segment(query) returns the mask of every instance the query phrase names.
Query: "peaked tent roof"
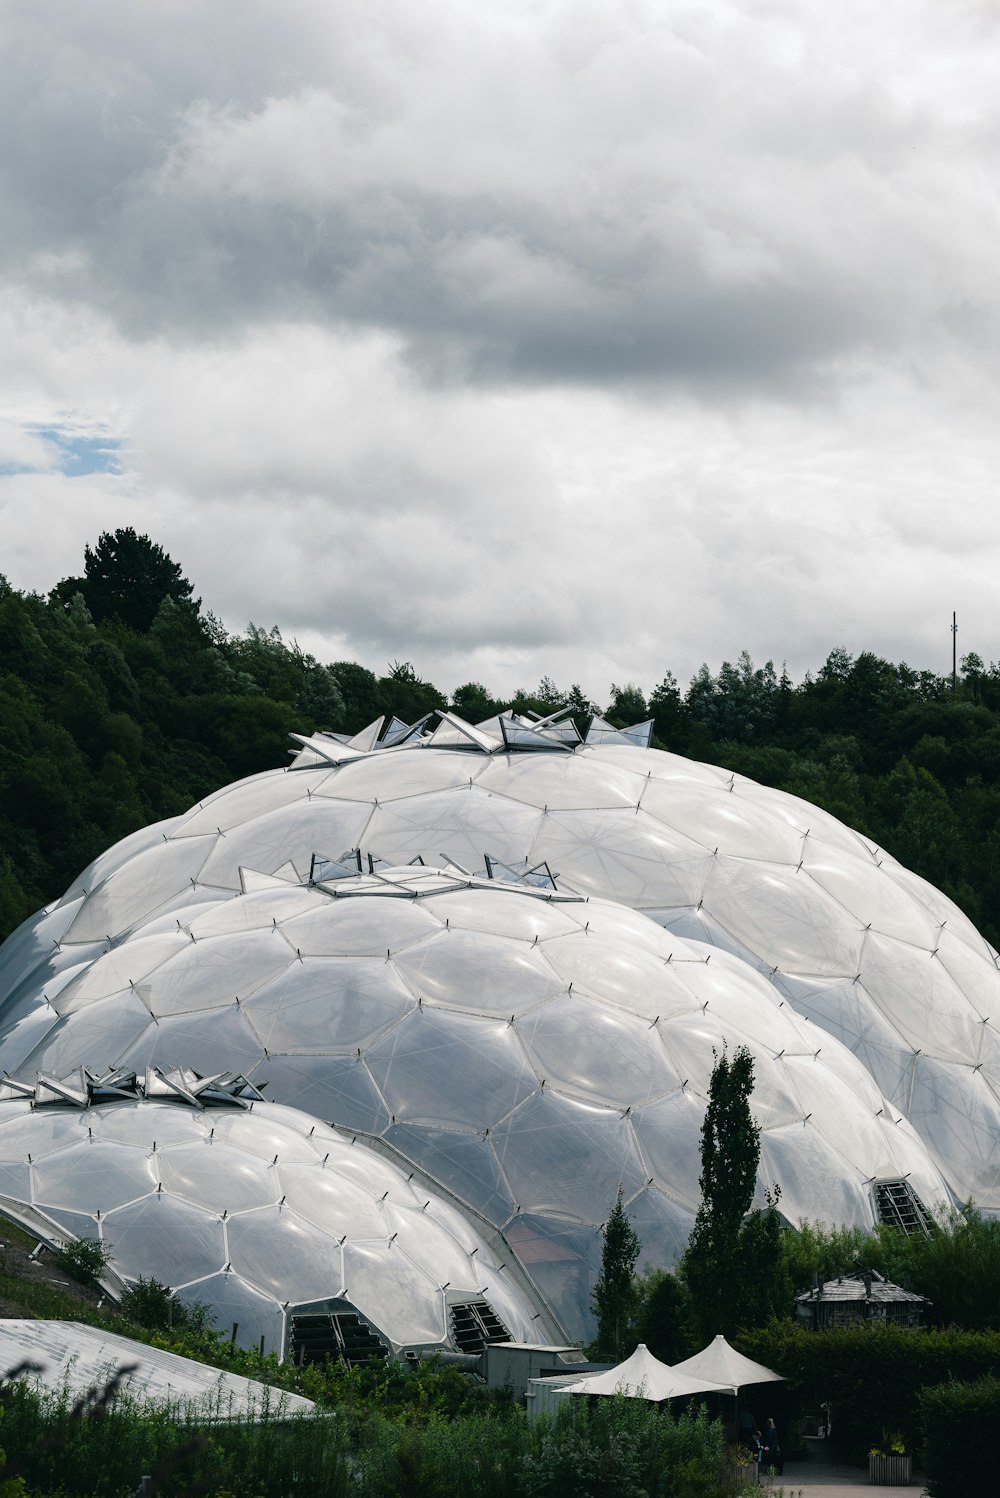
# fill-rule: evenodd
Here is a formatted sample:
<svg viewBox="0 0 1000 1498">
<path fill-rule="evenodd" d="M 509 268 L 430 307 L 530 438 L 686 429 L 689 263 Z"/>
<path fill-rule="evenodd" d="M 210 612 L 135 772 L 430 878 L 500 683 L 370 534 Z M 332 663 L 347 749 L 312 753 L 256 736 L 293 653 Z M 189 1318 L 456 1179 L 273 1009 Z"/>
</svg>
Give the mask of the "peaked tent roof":
<svg viewBox="0 0 1000 1498">
<path fill-rule="evenodd" d="M 655 1402 L 707 1392 L 735 1393 L 732 1382 L 723 1383 L 700 1375 L 680 1371 L 656 1359 L 642 1343 L 628 1359 L 606 1372 L 586 1377 L 575 1384 L 565 1385 L 562 1392 L 566 1394 L 611 1395 L 619 1393 Z"/>
<path fill-rule="evenodd" d="M 752 1384 L 773 1381 L 784 1381 L 784 1377 L 738 1353 L 726 1340 L 722 1334 L 718 1334 L 711 1343 L 698 1353 L 674 1366 L 674 1372 L 707 1379 L 711 1379 L 735 1389 Z"/>
</svg>

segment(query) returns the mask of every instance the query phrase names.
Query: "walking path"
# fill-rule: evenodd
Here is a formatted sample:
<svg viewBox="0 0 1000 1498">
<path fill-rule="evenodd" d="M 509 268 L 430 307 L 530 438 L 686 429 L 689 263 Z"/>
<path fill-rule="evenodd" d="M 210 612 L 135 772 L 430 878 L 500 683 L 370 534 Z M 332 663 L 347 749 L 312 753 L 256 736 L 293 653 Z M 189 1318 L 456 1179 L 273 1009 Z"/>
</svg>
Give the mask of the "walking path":
<svg viewBox="0 0 1000 1498">
<path fill-rule="evenodd" d="M 919 1480 L 911 1485 L 887 1488 L 870 1484 L 866 1469 L 812 1459 L 802 1462 L 787 1461 L 783 1475 L 772 1480 L 762 1476 L 760 1491 L 763 1496 L 769 1492 L 777 1498 L 783 1488 L 784 1498 L 808 1498 L 814 1494 L 819 1498 L 875 1498 L 879 1494 L 892 1498 L 896 1495 L 910 1495 L 915 1498 L 924 1493 L 923 1483 Z"/>
</svg>

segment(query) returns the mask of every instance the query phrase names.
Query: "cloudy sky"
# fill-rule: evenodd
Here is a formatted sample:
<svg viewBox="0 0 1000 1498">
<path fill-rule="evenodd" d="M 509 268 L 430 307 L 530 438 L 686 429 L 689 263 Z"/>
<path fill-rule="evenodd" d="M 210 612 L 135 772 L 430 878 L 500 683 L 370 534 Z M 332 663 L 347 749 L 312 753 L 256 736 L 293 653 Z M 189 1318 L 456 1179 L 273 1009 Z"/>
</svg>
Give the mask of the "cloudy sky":
<svg viewBox="0 0 1000 1498">
<path fill-rule="evenodd" d="M 605 701 L 612 681 L 654 686 L 669 667 L 682 680 L 745 649 L 802 673 L 838 645 L 947 670 L 952 609 L 959 610 L 959 650 L 1000 657 L 995 601 L 1000 565 L 1000 8 L 979 0 L 323 0 L 3 0 L 0 7 L 0 568 L 17 587 L 44 590 L 81 567 L 84 543 L 125 524 L 159 540 L 230 628 L 273 623 L 324 659 L 407 660 L 446 691 L 473 677 L 500 692 L 535 684 L 543 673 Z"/>
</svg>

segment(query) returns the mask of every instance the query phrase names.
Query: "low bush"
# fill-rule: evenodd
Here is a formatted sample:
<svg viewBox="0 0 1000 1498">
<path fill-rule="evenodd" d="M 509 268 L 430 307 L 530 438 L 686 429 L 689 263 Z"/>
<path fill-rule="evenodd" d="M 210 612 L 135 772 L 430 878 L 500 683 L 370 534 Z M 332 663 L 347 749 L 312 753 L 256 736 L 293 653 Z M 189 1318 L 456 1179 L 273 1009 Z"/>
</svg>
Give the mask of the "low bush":
<svg viewBox="0 0 1000 1498">
<path fill-rule="evenodd" d="M 990 1376 L 971 1382 L 951 1381 L 924 1388 L 919 1395 L 919 1412 L 922 1429 L 922 1463 L 927 1479 L 927 1489 L 932 1498 L 965 1498 L 971 1494 L 986 1494 L 997 1490 L 997 1459 L 995 1434 L 1000 1428 L 1000 1378 Z"/>
<path fill-rule="evenodd" d="M 787 1377 L 791 1408 L 814 1410 L 824 1403 L 832 1404 L 832 1437 L 835 1448 L 848 1459 L 862 1461 L 885 1427 L 901 1432 L 910 1450 L 919 1444 L 918 1396 L 921 1390 L 951 1378 L 972 1382 L 1000 1368 L 1000 1334 L 995 1332 L 911 1331 L 873 1325 L 815 1333 L 787 1321 L 740 1335 L 734 1341 L 742 1352 Z"/>
</svg>

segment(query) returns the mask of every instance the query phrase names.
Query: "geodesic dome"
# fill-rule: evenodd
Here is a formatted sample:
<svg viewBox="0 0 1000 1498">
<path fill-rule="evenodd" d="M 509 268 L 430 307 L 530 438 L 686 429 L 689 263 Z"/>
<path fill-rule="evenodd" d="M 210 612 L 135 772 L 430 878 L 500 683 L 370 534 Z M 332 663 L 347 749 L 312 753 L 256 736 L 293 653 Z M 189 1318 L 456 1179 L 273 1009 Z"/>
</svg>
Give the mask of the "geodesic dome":
<svg viewBox="0 0 1000 1498">
<path fill-rule="evenodd" d="M 128 939 L 78 972 L 47 1004 L 47 1029 L 16 1070 L 20 1079 L 59 1075 L 73 1064 L 98 1069 L 180 1065 L 238 1069 L 274 1099 L 379 1141 L 503 1235 L 571 1336 L 585 1335 L 592 1287 L 600 1268 L 601 1225 L 620 1190 L 652 1263 L 675 1263 L 690 1232 L 699 1198 L 699 1143 L 714 1049 L 745 1043 L 756 1061 L 755 1113 L 761 1124 L 760 1196 L 779 1183 L 790 1219 L 821 1217 L 870 1227 L 875 1219 L 874 1182 L 907 1179 L 923 1203 L 939 1203 L 947 1189 L 916 1136 L 846 1049 L 797 1016 L 761 977 L 738 959 L 665 930 L 641 914 L 610 902 L 415 866 L 298 885 L 274 878 L 238 898 L 198 907 L 172 932 L 138 926 Z"/>
<path fill-rule="evenodd" d="M 58 907 L 21 930 L 0 953 L 4 1053 L 17 1060 L 30 1045 L 42 990 L 51 995 L 68 973 L 158 914 L 172 928 L 200 903 L 243 890 L 241 868 L 306 876 L 316 855 L 337 858 L 345 848 L 393 864 L 450 859 L 475 872 L 488 856 L 508 866 L 547 866 L 563 890 L 613 899 L 644 911 L 666 927 L 731 952 L 769 980 L 786 1002 L 853 1050 L 894 1107 L 908 1116 L 931 1150 L 956 1199 L 1000 1211 L 1000 980 L 996 954 L 953 903 L 864 838 L 818 808 L 729 772 L 640 746 L 641 732 L 620 733 L 597 721 L 587 744 L 577 744 L 571 725 L 504 718 L 474 727 L 446 713 L 430 736 L 394 722 L 379 742 L 379 724 L 348 742 L 322 735 L 305 740 L 293 766 L 229 786 L 180 817 L 135 834 L 98 859 L 70 888 Z"/>
<path fill-rule="evenodd" d="M 122 1097 L 134 1076 L 39 1087 L 33 1097 L 0 1102 L 0 1195 L 5 1211 L 49 1239 L 76 1237 L 99 1240 L 109 1253 L 109 1268 L 126 1283 L 152 1277 L 171 1287 L 181 1300 L 204 1303 L 240 1345 L 285 1354 L 304 1322 L 314 1330 L 326 1320 L 329 1343 L 354 1337 L 360 1353 L 459 1347 L 463 1319 L 490 1323 L 522 1341 L 548 1322 L 510 1261 L 458 1211 L 383 1156 L 297 1110 L 259 1101 L 241 1106 L 191 1073 L 158 1075 L 159 1097 Z M 369 1332 L 358 1339 L 358 1317 Z"/>
<path fill-rule="evenodd" d="M 270 1080 L 271 1094 L 372 1138 L 454 1192 L 471 1215 L 502 1229 L 566 1328 L 583 1326 L 599 1248 L 598 1228 L 620 1183 L 651 1259 L 669 1263 L 684 1242 L 697 1198 L 697 1135 L 713 1044 L 747 1042 L 759 1079 L 752 1103 L 763 1125 L 762 1182 L 780 1181 L 787 1216 L 863 1222 L 901 1202 L 918 1213 L 946 1195 L 1000 1209 L 1000 987 L 996 955 L 951 901 L 818 808 L 728 772 L 644 747 L 641 731 L 618 732 L 598 720 L 584 745 L 566 723 L 501 718 L 475 727 L 445 713 L 434 730 L 378 725 L 349 741 L 321 735 L 305 740 L 292 766 L 229 786 L 183 815 L 133 835 L 97 859 L 56 905 L 25 924 L 0 950 L 0 1065 L 20 1078 L 90 1062 L 237 1068 Z M 526 886 L 492 896 L 477 871 Z M 387 867 L 420 861 L 444 870 L 392 872 Z"/>
</svg>

